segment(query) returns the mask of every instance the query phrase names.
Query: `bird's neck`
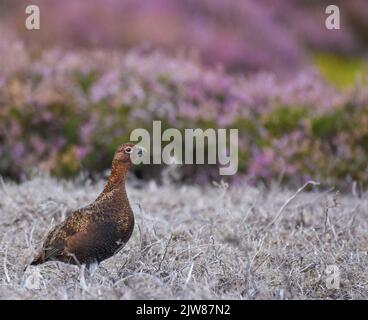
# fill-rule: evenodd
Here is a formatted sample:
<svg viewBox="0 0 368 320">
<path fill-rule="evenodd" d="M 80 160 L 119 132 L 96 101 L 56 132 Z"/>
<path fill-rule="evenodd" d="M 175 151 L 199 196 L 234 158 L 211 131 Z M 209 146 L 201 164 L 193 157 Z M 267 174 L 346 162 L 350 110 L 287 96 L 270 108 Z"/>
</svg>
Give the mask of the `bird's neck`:
<svg viewBox="0 0 368 320">
<path fill-rule="evenodd" d="M 104 195 L 109 194 L 120 197 L 122 196 L 126 196 L 126 194 L 125 183 L 128 172 L 128 168 L 125 164 L 118 161 L 113 161 L 111 173 L 108 179 L 108 181 L 104 189 L 100 195 L 97 199 L 97 200 L 103 197 Z"/>
</svg>

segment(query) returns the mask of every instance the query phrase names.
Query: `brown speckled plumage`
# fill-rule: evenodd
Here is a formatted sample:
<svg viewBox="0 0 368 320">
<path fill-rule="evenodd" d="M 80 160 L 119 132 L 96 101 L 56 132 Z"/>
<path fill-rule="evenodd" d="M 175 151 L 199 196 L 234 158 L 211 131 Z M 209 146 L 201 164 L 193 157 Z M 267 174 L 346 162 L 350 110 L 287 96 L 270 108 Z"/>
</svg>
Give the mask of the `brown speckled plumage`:
<svg viewBox="0 0 368 320">
<path fill-rule="evenodd" d="M 128 171 L 132 164 L 130 157 L 134 146 L 133 144 L 123 144 L 117 149 L 113 160 L 111 174 L 103 191 L 92 204 L 75 211 L 70 214 L 64 222 L 58 225 L 48 234 L 41 251 L 35 258 L 31 264 L 34 265 L 41 264 L 47 261 L 54 260 L 74 264 L 85 264 L 88 266 L 94 263 L 102 261 L 112 256 L 120 250 L 128 241 L 132 233 L 134 226 L 134 217 L 126 192 L 125 185 L 125 181 Z"/>
</svg>

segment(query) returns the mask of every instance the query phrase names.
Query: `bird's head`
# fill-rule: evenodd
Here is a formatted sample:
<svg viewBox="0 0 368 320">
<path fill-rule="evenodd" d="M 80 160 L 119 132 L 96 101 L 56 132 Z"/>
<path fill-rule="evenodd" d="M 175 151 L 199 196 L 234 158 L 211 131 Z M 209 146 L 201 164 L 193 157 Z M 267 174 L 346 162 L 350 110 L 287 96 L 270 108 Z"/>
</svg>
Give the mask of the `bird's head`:
<svg viewBox="0 0 368 320">
<path fill-rule="evenodd" d="M 144 148 L 143 148 L 132 143 L 125 143 L 121 145 L 120 145 L 115 153 L 113 161 L 116 162 L 126 165 L 129 167 L 133 164 L 133 160 L 132 162 L 133 157 L 141 157 L 144 151 L 145 151 Z"/>
</svg>

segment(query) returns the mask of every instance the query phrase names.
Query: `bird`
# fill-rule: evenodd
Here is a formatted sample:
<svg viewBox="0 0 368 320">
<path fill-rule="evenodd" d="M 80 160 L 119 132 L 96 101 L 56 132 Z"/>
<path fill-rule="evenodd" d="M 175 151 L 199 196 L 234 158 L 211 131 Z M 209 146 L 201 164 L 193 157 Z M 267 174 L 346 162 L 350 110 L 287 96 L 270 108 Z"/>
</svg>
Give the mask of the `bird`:
<svg viewBox="0 0 368 320">
<path fill-rule="evenodd" d="M 103 190 L 99 195 L 94 202 L 75 211 L 71 212 L 63 222 L 53 228 L 48 234 L 39 253 L 34 258 L 30 265 L 39 265 L 49 261 L 57 261 L 82 266 L 89 267 L 98 265 L 100 262 L 113 256 L 122 249 L 131 237 L 134 227 L 134 215 L 129 202 L 126 191 L 125 183 L 129 169 L 133 166 L 132 155 L 142 156 L 143 148 L 131 143 L 125 143 L 118 147 L 113 157 L 111 173 Z"/>
</svg>

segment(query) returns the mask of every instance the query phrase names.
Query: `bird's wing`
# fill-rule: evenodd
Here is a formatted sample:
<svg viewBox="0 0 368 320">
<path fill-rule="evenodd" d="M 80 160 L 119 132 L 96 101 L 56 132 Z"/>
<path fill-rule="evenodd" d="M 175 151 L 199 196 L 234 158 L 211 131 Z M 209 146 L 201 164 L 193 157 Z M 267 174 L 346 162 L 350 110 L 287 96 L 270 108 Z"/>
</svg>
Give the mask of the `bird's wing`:
<svg viewBox="0 0 368 320">
<path fill-rule="evenodd" d="M 91 212 L 87 208 L 83 208 L 78 210 L 71 213 L 64 222 L 58 225 L 48 234 L 44 243 L 43 248 L 41 254 L 44 261 L 46 261 L 63 254 L 65 254 L 65 248 L 68 240 L 72 236 L 81 231 L 87 227 L 91 220 Z"/>
</svg>

